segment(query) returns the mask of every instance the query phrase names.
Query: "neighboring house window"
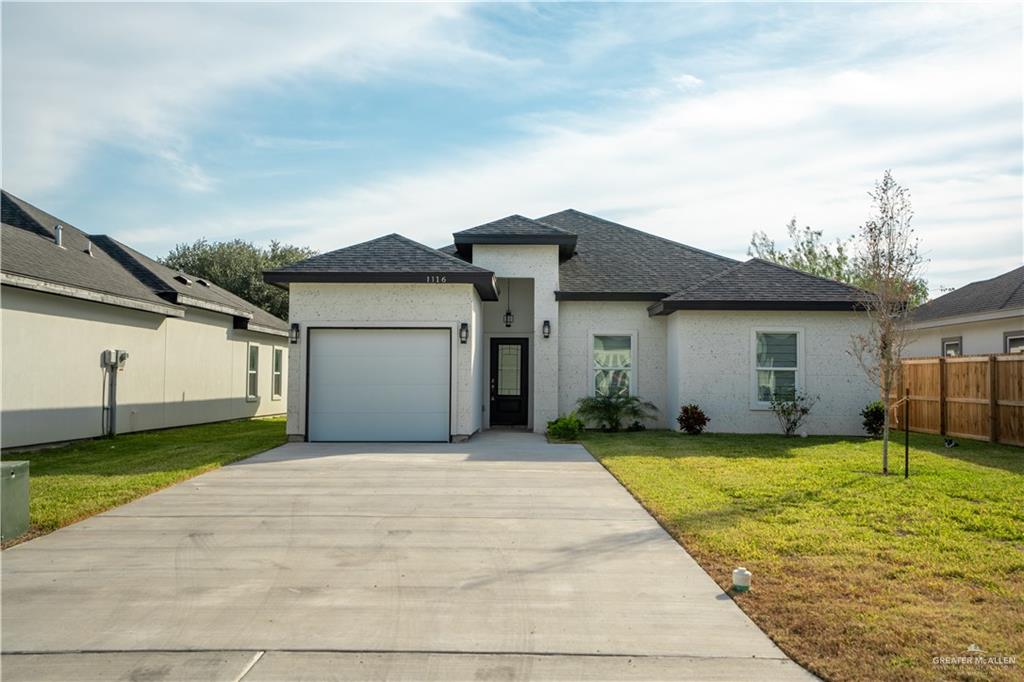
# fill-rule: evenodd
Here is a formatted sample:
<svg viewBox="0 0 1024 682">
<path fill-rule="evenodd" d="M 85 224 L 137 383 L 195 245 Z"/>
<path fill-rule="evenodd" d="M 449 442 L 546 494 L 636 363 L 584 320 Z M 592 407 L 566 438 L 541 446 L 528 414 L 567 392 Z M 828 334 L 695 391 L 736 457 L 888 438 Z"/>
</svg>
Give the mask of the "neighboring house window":
<svg viewBox="0 0 1024 682">
<path fill-rule="evenodd" d="M 593 335 L 592 360 L 593 390 L 595 396 L 630 396 L 633 383 L 633 339 L 631 335 Z"/>
<path fill-rule="evenodd" d="M 273 366 L 272 389 L 272 399 L 276 400 L 280 400 L 282 395 L 283 381 L 283 349 L 279 348 L 274 348 L 273 353 Z"/>
<path fill-rule="evenodd" d="M 1004 351 L 1007 353 L 1024 353 L 1024 331 L 1018 331 L 1016 332 L 1006 332 L 1004 335 Z"/>
<path fill-rule="evenodd" d="M 259 345 L 251 344 L 248 348 L 247 387 L 247 400 L 252 401 L 258 400 L 258 378 L 259 356 Z"/>
<path fill-rule="evenodd" d="M 755 331 L 755 346 L 754 368 L 755 376 L 755 402 L 768 405 L 773 397 L 784 400 L 793 399 L 799 386 L 799 334 L 794 331 Z"/>
<path fill-rule="evenodd" d="M 962 355 L 962 337 L 952 337 L 942 339 L 942 355 L 948 357 L 958 357 Z"/>
</svg>

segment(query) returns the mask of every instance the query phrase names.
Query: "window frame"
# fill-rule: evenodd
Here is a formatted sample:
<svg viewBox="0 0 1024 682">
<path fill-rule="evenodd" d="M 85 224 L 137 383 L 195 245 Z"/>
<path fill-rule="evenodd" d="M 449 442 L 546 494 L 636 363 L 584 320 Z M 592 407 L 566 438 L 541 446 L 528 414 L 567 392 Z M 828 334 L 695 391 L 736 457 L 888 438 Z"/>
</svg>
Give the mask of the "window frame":
<svg viewBox="0 0 1024 682">
<path fill-rule="evenodd" d="M 1003 350 L 1004 354 L 1010 354 L 1009 345 L 1011 339 L 1024 339 L 1024 329 L 1019 331 L 1012 331 L 1004 332 L 1003 337 Z"/>
<path fill-rule="evenodd" d="M 246 379 L 245 390 L 247 402 L 258 402 L 260 398 L 259 393 L 259 344 L 250 342 L 247 346 L 246 367 Z M 255 379 L 255 393 L 250 393 L 250 388 L 252 384 L 251 379 L 254 375 Z M 254 349 L 256 353 L 256 365 L 254 369 L 252 366 L 252 356 Z"/>
<path fill-rule="evenodd" d="M 271 399 L 278 401 L 282 400 L 284 381 L 283 383 L 284 359 L 284 348 L 275 346 L 272 349 L 271 378 Z M 277 365 L 277 360 L 280 356 L 280 366 Z"/>
<path fill-rule="evenodd" d="M 804 390 L 805 359 L 804 348 L 804 329 L 800 327 L 785 327 L 757 326 L 751 328 L 750 339 L 750 375 L 749 406 L 751 411 L 760 411 L 771 410 L 771 402 L 758 400 L 758 380 L 757 375 L 759 368 L 757 361 L 757 334 L 796 334 L 796 369 L 783 368 L 787 371 L 795 371 L 795 391 L 799 392 Z"/>
<path fill-rule="evenodd" d="M 590 330 L 587 337 L 588 343 L 586 352 L 587 364 L 587 371 L 586 375 L 589 386 L 587 395 L 597 398 L 595 376 L 598 369 L 595 365 L 594 356 L 594 341 L 597 336 L 622 336 L 630 338 L 630 351 L 629 388 L 627 396 L 640 396 L 639 385 L 638 362 L 638 332 L 634 330 Z"/>
<path fill-rule="evenodd" d="M 963 349 L 962 336 L 957 336 L 953 337 L 946 337 L 941 339 L 940 348 L 940 353 L 941 357 L 960 357 L 964 355 Z M 946 348 L 947 343 L 956 343 L 958 347 L 958 354 L 953 356 L 947 355 Z"/>
</svg>

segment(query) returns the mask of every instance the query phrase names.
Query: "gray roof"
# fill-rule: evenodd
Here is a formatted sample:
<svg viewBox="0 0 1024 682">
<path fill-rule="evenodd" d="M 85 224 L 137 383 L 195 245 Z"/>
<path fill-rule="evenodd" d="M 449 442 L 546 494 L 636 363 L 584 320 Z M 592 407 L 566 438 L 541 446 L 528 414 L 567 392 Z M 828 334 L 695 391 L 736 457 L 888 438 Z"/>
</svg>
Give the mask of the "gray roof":
<svg viewBox="0 0 1024 682">
<path fill-rule="evenodd" d="M 665 314 L 682 309 L 769 309 L 848 310 L 855 309 L 863 299 L 863 292 L 856 287 L 806 273 L 758 258 L 754 258 L 722 271 L 703 281 L 667 297 L 650 308 L 652 314 Z"/>
<path fill-rule="evenodd" d="M 443 275 L 448 283 L 473 283 L 485 300 L 495 300 L 497 295 L 494 273 L 450 254 L 424 245 L 398 234 L 391 234 L 365 242 L 312 257 L 296 263 L 263 273 L 265 281 L 278 285 L 286 285 L 291 282 L 349 282 L 434 283 L 428 276 Z"/>
<path fill-rule="evenodd" d="M 991 279 L 971 283 L 928 302 L 914 310 L 911 316 L 914 322 L 924 322 L 949 317 L 990 312 L 1009 311 L 1024 315 L 1024 265 Z"/>
<path fill-rule="evenodd" d="M 489 235 L 497 236 L 501 235 L 530 236 L 574 236 L 573 232 L 569 231 L 515 214 L 510 216 L 453 233 L 455 237 L 464 236 Z"/>
<path fill-rule="evenodd" d="M 223 308 L 225 313 L 252 320 L 254 324 L 280 331 L 288 330 L 285 322 L 211 282 L 205 287 L 195 275 L 185 275 L 193 284 L 185 284 L 174 279 L 179 273 L 106 235 L 91 235 L 3 190 L 2 195 L 2 237 L 0 267 L 3 272 L 54 284 L 58 284 L 149 304 Z M 54 227 L 61 224 L 63 249 L 54 243 Z M 182 296 L 198 299 L 197 305 L 179 300 Z M 92 256 L 87 252 L 91 242 Z"/>
<path fill-rule="evenodd" d="M 565 300 L 575 298 L 612 297 L 656 300 L 704 280 L 734 265 L 737 261 L 574 210 L 570 209 L 536 219 L 541 222 L 575 233 L 577 237 L 576 255 L 561 264 L 559 298 Z"/>
<path fill-rule="evenodd" d="M 559 253 L 562 260 L 570 259 L 574 254 L 577 243 L 577 235 L 569 231 L 518 215 L 512 215 L 485 224 L 453 233 L 455 250 L 460 257 L 471 261 L 473 244 L 546 244 L 559 246 Z"/>
</svg>

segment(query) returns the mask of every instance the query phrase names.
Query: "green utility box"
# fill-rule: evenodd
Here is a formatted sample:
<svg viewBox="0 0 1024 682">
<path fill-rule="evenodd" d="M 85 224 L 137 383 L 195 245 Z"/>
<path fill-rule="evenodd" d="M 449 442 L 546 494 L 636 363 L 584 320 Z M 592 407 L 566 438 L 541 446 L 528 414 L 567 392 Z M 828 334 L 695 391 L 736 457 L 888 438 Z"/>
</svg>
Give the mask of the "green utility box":
<svg viewBox="0 0 1024 682">
<path fill-rule="evenodd" d="M 2 461 L 0 465 L 0 527 L 0 536 L 4 542 L 18 537 L 27 531 L 29 526 L 29 461 Z"/>
</svg>

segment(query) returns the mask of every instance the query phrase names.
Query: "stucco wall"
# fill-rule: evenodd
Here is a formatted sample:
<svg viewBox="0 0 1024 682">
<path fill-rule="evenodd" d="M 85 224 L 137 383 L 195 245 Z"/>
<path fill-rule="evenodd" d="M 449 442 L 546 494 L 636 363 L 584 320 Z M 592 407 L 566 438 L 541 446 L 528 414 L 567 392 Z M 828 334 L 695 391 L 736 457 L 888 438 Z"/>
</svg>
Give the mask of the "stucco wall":
<svg viewBox="0 0 1024 682">
<path fill-rule="evenodd" d="M 292 283 L 290 287 L 290 322 L 301 324 L 302 342 L 289 346 L 290 387 L 288 419 L 288 434 L 293 437 L 305 437 L 305 349 L 308 342 L 308 327 L 449 327 L 452 331 L 453 368 L 452 397 L 452 435 L 470 435 L 480 428 L 480 407 L 481 401 L 480 374 L 482 336 L 478 331 L 482 327 L 479 297 L 471 284 L 308 284 Z M 457 333 L 460 322 L 469 322 L 472 330 L 468 344 L 459 344 Z"/>
<path fill-rule="evenodd" d="M 271 400 L 272 347 L 286 348 L 287 338 L 233 329 L 230 316 L 188 308 L 184 318 L 175 318 L 11 287 L 2 287 L 2 446 L 11 447 L 99 436 L 103 434 L 107 380 L 100 358 L 105 349 L 127 350 L 130 356 L 118 379 L 118 432 L 126 432 L 285 412 L 287 386 L 281 400 Z M 259 401 L 246 402 L 247 344 L 260 344 Z"/>
<path fill-rule="evenodd" d="M 1004 353 L 1004 332 L 1024 331 L 1024 315 L 1009 318 L 911 330 L 909 334 L 909 342 L 903 354 L 907 357 L 937 356 L 942 354 L 941 339 L 953 337 L 962 337 L 962 354 L 968 355 Z"/>
<path fill-rule="evenodd" d="M 651 303 L 632 301 L 564 301 L 559 304 L 560 311 L 559 362 L 559 414 L 566 414 L 573 410 L 579 398 L 592 394 L 592 334 L 630 334 L 635 336 L 637 362 L 632 379 L 633 393 L 655 404 L 659 410 L 658 418 L 651 426 L 664 428 L 674 416 L 674 410 L 666 399 L 666 317 L 649 317 L 646 309 Z"/>
<path fill-rule="evenodd" d="M 559 259 L 557 246 L 547 245 L 473 245 L 473 264 L 493 271 L 497 277 L 525 278 L 533 280 L 533 307 L 531 352 L 532 374 L 531 378 L 532 426 L 535 431 L 546 430 L 546 422 L 557 417 L 559 405 L 558 386 L 554 378 L 559 376 L 559 305 L 554 296 L 559 285 L 558 276 Z M 551 336 L 545 340 L 542 334 L 542 324 L 545 319 L 551 323 Z"/>
<path fill-rule="evenodd" d="M 851 335 L 864 332 L 866 321 L 859 313 L 815 312 L 679 311 L 668 316 L 669 347 L 673 358 L 667 364 L 676 371 L 675 386 L 670 390 L 672 419 L 680 404 L 697 403 L 711 419 L 708 430 L 721 432 L 768 433 L 780 431 L 773 413 L 753 405 L 753 377 L 752 332 L 759 328 L 787 328 L 800 330 L 803 338 L 802 389 L 821 398 L 806 422 L 806 430 L 813 434 L 862 434 L 860 411 L 869 402 L 877 398 L 877 389 L 869 382 L 856 362 L 848 353 Z"/>
</svg>

